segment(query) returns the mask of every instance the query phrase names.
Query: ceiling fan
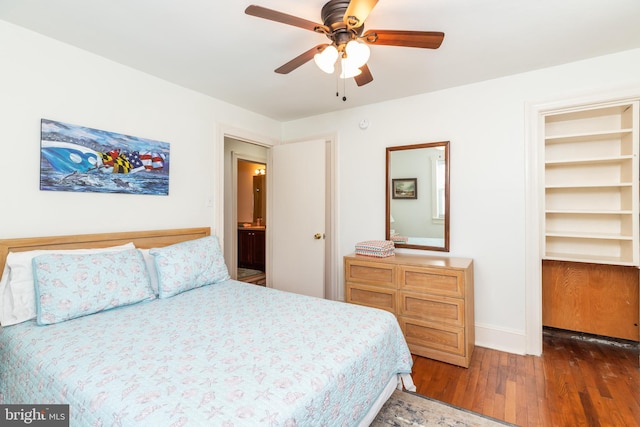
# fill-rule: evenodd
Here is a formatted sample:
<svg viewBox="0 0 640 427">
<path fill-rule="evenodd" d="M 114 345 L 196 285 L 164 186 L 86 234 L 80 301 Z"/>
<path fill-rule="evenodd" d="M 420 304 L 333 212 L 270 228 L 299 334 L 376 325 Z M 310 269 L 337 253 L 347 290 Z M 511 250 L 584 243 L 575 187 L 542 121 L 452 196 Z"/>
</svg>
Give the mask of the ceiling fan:
<svg viewBox="0 0 640 427">
<path fill-rule="evenodd" d="M 326 35 L 330 43 L 320 44 L 306 51 L 275 70 L 276 73 L 286 74 L 294 70 L 312 59 L 324 72 L 333 73 L 335 64 L 339 62 L 342 70 L 340 77 L 345 78 L 353 77 L 358 86 L 362 86 L 372 81 L 373 77 L 366 63 L 369 56 L 369 49 L 367 45 L 377 45 L 398 46 L 433 49 L 439 48 L 444 38 L 444 32 L 435 32 L 396 30 L 372 30 L 364 31 L 364 22 L 379 0 L 330 0 L 321 8 L 322 25 L 305 19 L 256 5 L 250 5 L 245 9 L 246 14 L 294 26 Z"/>
</svg>

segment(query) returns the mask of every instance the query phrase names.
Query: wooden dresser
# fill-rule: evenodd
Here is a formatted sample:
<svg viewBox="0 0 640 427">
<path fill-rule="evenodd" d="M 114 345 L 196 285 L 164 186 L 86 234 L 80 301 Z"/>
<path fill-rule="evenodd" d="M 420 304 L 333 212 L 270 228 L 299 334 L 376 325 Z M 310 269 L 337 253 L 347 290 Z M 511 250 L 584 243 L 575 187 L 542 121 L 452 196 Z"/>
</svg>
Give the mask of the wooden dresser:
<svg viewBox="0 0 640 427">
<path fill-rule="evenodd" d="M 396 253 L 393 257 L 377 258 L 358 255 L 349 255 L 344 257 L 345 297 L 347 302 L 388 310 L 396 315 L 411 352 L 418 355 L 465 367 L 469 366 L 474 347 L 475 336 L 474 330 L 473 262 L 471 259 L 425 256 L 421 255 Z"/>
</svg>

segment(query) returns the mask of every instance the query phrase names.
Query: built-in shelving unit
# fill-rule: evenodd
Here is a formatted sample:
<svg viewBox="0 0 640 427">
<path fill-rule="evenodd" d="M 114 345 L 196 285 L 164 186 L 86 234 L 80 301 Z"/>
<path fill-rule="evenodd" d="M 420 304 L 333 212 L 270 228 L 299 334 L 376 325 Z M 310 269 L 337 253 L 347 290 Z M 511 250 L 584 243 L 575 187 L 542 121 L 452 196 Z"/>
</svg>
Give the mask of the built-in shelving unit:
<svg viewBox="0 0 640 427">
<path fill-rule="evenodd" d="M 639 247 L 639 230 L 638 105 L 637 101 L 549 113 L 544 118 L 544 152 L 545 162 L 544 181 L 544 259 L 635 266 L 640 266 Z"/>
</svg>

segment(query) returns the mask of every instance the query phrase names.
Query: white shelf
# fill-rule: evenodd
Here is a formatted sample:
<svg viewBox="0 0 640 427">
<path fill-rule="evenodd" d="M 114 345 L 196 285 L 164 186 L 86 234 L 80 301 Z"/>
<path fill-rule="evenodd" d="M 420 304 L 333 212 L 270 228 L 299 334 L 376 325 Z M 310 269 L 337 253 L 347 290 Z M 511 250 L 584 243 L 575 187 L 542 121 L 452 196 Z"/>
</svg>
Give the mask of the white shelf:
<svg viewBox="0 0 640 427">
<path fill-rule="evenodd" d="M 629 241 L 633 240 L 633 236 L 629 235 L 612 234 L 604 233 L 589 233 L 567 232 L 548 232 L 544 235 L 547 237 L 563 237 L 577 239 L 603 239 L 612 240 Z"/>
<path fill-rule="evenodd" d="M 609 157 L 579 158 L 563 160 L 551 161 L 546 161 L 544 165 L 551 166 L 555 166 L 572 165 L 576 164 L 578 165 L 583 164 L 588 165 L 592 164 L 599 165 L 597 164 L 616 163 L 626 161 L 633 161 L 634 157 L 631 155 L 625 155 L 627 156 Z"/>
<path fill-rule="evenodd" d="M 574 189 L 600 189 L 609 188 L 632 187 L 634 184 L 631 182 L 617 182 L 615 183 L 604 183 L 582 184 L 578 183 L 566 185 L 549 185 L 545 186 L 545 189 L 550 190 L 559 189 L 557 190 Z"/>
<path fill-rule="evenodd" d="M 544 178 L 544 259 L 640 266 L 639 247 L 639 219 L 638 112 L 638 101 L 590 108 L 578 108 L 550 114 L 545 117 L 544 140 L 545 147 Z"/>
<path fill-rule="evenodd" d="M 593 132 L 558 135 L 547 135 L 545 138 L 545 144 L 559 143 L 582 142 L 596 141 L 605 140 L 612 137 L 622 137 L 626 135 L 632 134 L 633 130 L 634 129 L 629 128 L 625 129 L 614 130 Z"/>
<path fill-rule="evenodd" d="M 554 253 L 549 253 L 542 258 L 545 260 L 565 261 L 576 262 L 581 262 L 599 264 L 617 265 L 626 266 L 635 266 L 634 263 L 627 260 L 624 260 L 619 257 L 615 257 L 595 256 L 578 256 L 574 254 Z"/>
<path fill-rule="evenodd" d="M 568 210 L 570 209 L 562 210 L 558 209 L 554 210 L 550 209 L 545 211 L 545 213 L 550 214 L 569 214 L 592 215 L 631 215 L 634 213 L 630 210 Z"/>
</svg>

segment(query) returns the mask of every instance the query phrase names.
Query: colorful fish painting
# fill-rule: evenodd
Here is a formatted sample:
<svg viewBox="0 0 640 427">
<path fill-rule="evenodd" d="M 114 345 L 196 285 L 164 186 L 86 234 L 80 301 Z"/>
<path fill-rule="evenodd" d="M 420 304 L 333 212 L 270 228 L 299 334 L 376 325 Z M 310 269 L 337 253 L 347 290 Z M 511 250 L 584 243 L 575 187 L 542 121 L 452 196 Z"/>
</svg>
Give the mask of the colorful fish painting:
<svg viewBox="0 0 640 427">
<path fill-rule="evenodd" d="M 40 190 L 167 195 L 169 186 L 169 174 L 170 152 L 168 143 L 79 126 L 46 119 L 41 119 L 41 169 Z"/>
</svg>

